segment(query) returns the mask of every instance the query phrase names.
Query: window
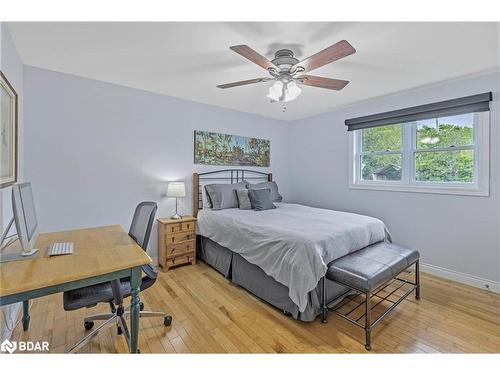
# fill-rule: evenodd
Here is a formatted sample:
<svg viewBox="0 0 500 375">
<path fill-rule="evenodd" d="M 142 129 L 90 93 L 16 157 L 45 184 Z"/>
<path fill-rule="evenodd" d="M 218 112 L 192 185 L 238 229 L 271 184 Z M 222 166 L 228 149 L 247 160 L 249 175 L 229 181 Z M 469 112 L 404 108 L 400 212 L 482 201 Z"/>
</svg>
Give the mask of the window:
<svg viewBox="0 0 500 375">
<path fill-rule="evenodd" d="M 402 177 L 403 145 L 403 128 L 402 124 L 395 124 L 386 126 L 364 129 L 358 131 L 360 139 L 360 176 L 361 180 L 370 181 L 400 181 Z"/>
<path fill-rule="evenodd" d="M 350 187 L 355 188 L 444 193 L 489 196 L 489 112 L 477 112 L 432 118 L 359 129 L 351 132 L 351 166 Z"/>
</svg>

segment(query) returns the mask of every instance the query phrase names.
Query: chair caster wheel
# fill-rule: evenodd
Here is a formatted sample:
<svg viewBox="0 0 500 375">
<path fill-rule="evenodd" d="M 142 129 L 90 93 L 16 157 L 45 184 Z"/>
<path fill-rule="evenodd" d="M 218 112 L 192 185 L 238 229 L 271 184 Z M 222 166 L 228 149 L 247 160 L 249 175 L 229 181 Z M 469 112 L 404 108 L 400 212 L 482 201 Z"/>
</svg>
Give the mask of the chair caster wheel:
<svg viewBox="0 0 500 375">
<path fill-rule="evenodd" d="M 91 330 L 94 326 L 94 322 L 92 321 L 84 321 L 84 326 L 85 330 Z"/>
<path fill-rule="evenodd" d="M 365 345 L 365 349 L 368 351 L 371 351 L 371 346 L 369 345 Z"/>
<path fill-rule="evenodd" d="M 172 322 L 172 317 L 170 316 L 166 316 L 164 319 L 164 326 L 170 326 Z"/>
<path fill-rule="evenodd" d="M 322 319 L 321 322 L 322 324 L 326 324 L 327 323 L 327 319 Z"/>
<path fill-rule="evenodd" d="M 136 354 L 140 354 L 141 353 L 139 348 L 138 350 L 137 348 L 137 350 Z"/>
<path fill-rule="evenodd" d="M 139 303 L 140 311 L 143 311 L 144 309 L 144 304 L 145 303 L 141 302 Z"/>
<path fill-rule="evenodd" d="M 117 329 L 117 334 L 120 335 L 123 333 L 121 326 L 118 326 Z"/>
</svg>

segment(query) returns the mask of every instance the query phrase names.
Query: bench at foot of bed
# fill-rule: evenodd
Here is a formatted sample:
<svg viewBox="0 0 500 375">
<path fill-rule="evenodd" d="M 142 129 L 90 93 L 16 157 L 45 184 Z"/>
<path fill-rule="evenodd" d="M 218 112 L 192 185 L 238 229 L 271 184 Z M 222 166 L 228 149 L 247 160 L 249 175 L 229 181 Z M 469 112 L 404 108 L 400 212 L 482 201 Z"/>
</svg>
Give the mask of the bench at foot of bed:
<svg viewBox="0 0 500 375">
<path fill-rule="evenodd" d="M 323 288 L 322 307 L 322 322 L 326 323 L 327 311 L 331 311 L 365 330 L 365 348 L 371 351 L 371 332 L 374 327 L 378 323 L 408 296 L 415 290 L 416 300 L 420 300 L 419 251 L 409 249 L 393 244 L 381 242 L 335 260 L 328 265 L 328 270 L 322 281 Z M 347 293 L 344 301 L 330 309 L 326 300 L 326 285 L 325 278 L 351 288 Z M 374 321 L 372 318 L 372 310 L 384 301 L 391 303 Z M 415 265 L 415 272 L 414 281 L 404 279 L 400 274 Z M 363 305 L 365 312 L 362 316 L 351 317 Z M 365 296 L 361 302 L 355 300 L 358 295 Z M 347 294 L 352 294 L 352 290 L 358 292 L 353 296 Z M 402 291 L 403 295 L 397 295 L 398 291 Z M 360 323 L 364 317 L 364 324 Z M 395 286 L 390 291 L 391 286 Z"/>
</svg>

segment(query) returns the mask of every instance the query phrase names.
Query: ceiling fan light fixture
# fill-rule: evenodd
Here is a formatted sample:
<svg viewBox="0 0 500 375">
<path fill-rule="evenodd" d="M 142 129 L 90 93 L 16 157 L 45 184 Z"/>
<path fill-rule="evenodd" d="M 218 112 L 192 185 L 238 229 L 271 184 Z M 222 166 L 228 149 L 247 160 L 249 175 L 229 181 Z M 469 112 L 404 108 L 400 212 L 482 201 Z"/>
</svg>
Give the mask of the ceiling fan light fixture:
<svg viewBox="0 0 500 375">
<path fill-rule="evenodd" d="M 284 82 L 278 79 L 269 89 L 269 93 L 268 93 L 267 97 L 276 102 L 286 102 L 291 101 L 297 98 L 300 94 L 302 90 L 298 87 L 296 83 L 293 81 Z"/>
<path fill-rule="evenodd" d="M 269 92 L 267 96 L 269 98 L 273 101 L 279 101 L 282 96 L 283 88 L 283 84 L 284 83 L 279 80 L 278 80 L 274 82 L 274 84 L 269 88 Z"/>
<path fill-rule="evenodd" d="M 287 85 L 285 92 L 285 100 L 283 101 L 291 101 L 296 99 L 300 94 L 302 90 L 299 87 L 294 81 L 290 81 Z"/>
</svg>

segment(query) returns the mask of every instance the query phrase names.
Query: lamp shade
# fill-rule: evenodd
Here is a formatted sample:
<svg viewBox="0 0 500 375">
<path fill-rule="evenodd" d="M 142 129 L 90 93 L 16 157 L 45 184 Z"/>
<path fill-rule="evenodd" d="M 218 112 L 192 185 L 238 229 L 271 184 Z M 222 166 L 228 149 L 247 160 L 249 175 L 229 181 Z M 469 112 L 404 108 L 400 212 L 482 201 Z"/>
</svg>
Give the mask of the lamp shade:
<svg viewBox="0 0 500 375">
<path fill-rule="evenodd" d="M 185 183 L 183 182 L 170 182 L 168 183 L 167 192 L 167 196 L 170 197 L 175 197 L 177 198 L 186 196 Z"/>
</svg>

